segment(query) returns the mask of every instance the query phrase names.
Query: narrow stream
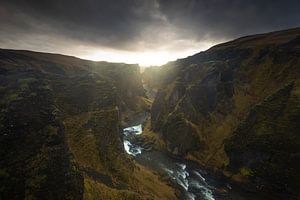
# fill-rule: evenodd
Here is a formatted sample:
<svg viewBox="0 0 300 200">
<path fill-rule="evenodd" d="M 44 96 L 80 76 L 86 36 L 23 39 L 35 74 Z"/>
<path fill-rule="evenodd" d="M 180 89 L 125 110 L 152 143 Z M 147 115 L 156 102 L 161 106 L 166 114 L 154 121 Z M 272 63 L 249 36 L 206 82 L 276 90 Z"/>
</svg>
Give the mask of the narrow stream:
<svg viewBox="0 0 300 200">
<path fill-rule="evenodd" d="M 142 153 L 142 148 L 137 145 L 134 144 L 130 142 L 130 136 L 135 135 L 143 134 L 142 133 L 142 125 L 140 124 L 135 126 L 134 126 L 123 129 L 123 142 L 125 151 L 129 154 L 135 156 Z"/>
<path fill-rule="evenodd" d="M 127 153 L 134 156 L 135 160 L 145 166 L 149 167 L 163 175 L 169 177 L 174 185 L 181 190 L 181 195 L 180 199 L 185 200 L 229 200 L 258 200 L 263 199 L 258 197 L 254 194 L 231 185 L 224 179 L 215 177 L 204 170 L 200 166 L 193 162 L 181 159 L 177 159 L 158 151 L 143 151 L 143 148 L 131 141 L 132 136 L 142 134 L 142 125 L 140 124 L 123 129 L 123 141 L 124 147 Z"/>
</svg>

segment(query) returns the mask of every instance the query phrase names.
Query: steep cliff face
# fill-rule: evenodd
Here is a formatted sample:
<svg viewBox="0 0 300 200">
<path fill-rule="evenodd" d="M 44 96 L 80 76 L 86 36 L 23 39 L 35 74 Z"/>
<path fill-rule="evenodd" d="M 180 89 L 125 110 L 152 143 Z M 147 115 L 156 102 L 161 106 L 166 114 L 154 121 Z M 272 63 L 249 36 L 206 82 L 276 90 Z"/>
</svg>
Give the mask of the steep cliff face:
<svg viewBox="0 0 300 200">
<path fill-rule="evenodd" d="M 61 111 L 57 108 L 53 92 L 49 87 L 42 74 L 32 70 L 16 69 L 9 69 L 9 64 L 1 65 L 1 87 L 0 144 L 1 159 L 0 164 L 1 187 L 0 196 L 1 199 L 81 199 L 83 192 L 83 179 L 69 151 L 64 139 L 64 127 L 62 122 Z"/>
<path fill-rule="evenodd" d="M 299 188 L 300 172 L 299 174 L 300 160 L 299 154 L 300 144 L 300 137 L 299 133 L 300 123 L 300 107 L 299 84 L 290 83 L 284 86 L 269 96 L 264 99 L 261 103 L 254 106 L 247 115 L 246 119 L 242 121 L 229 139 L 225 143 L 225 150 L 229 158 L 229 162 L 228 169 L 232 171 L 236 174 L 233 178 L 238 179 L 245 176 L 263 189 L 269 190 L 274 188 L 278 191 L 282 191 L 286 190 L 292 192 L 297 192 Z"/>
<path fill-rule="evenodd" d="M 150 171 L 136 164 L 124 151 L 122 140 L 121 125 L 125 115 L 129 120 L 133 113 L 144 112 L 139 105 L 145 94 L 140 77 L 138 66 L 103 62 L 93 62 L 66 56 L 24 51 L 0 50 L 0 93 L 1 97 L 0 108 L 0 152 L 1 156 L 0 167 L 0 199 L 131 199 L 174 199 L 173 191 L 154 174 Z M 159 193 L 159 188 L 163 188 L 167 191 L 165 194 Z M 151 191 L 157 187 L 156 191 Z"/>
<path fill-rule="evenodd" d="M 264 183 L 274 189 L 299 191 L 299 178 L 297 170 L 300 160 L 298 155 L 300 151 L 299 138 L 299 106 L 297 102 L 298 96 L 300 72 L 300 28 L 283 31 L 245 37 L 226 43 L 218 45 L 196 55 L 169 63 L 161 68 L 159 84 L 159 90 L 152 107 L 151 116 L 153 130 L 160 132 L 166 142 L 167 150 L 174 154 L 184 156 L 198 161 L 208 168 L 226 171 L 227 174 L 235 174 L 236 180 L 254 183 L 258 187 L 263 188 Z M 278 158 L 285 155 L 284 161 Z M 150 72 L 143 76 L 151 76 Z M 286 183 L 285 187 L 281 183 Z"/>
</svg>

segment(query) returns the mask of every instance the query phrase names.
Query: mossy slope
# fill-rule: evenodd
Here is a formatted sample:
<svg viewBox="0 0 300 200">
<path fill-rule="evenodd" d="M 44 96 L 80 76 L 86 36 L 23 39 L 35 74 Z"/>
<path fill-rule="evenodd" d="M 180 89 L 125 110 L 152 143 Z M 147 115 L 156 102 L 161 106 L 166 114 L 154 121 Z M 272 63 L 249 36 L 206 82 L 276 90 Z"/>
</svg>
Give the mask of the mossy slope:
<svg viewBox="0 0 300 200">
<path fill-rule="evenodd" d="M 186 58 L 171 62 L 159 68 L 145 70 L 144 75 L 150 83 L 146 83 L 159 89 L 151 109 L 151 119 L 152 129 L 161 133 L 167 145 L 167 150 L 175 154 L 195 160 L 209 169 L 227 172 L 232 170 L 236 172 L 242 171 L 242 179 L 255 184 L 259 189 L 265 182 L 268 188 L 283 188 L 282 183 L 286 184 L 284 191 L 300 192 L 297 184 L 300 180 L 295 169 L 298 165 L 300 148 L 298 141 L 299 129 L 297 94 L 299 89 L 300 67 L 300 28 L 288 30 L 245 37 L 215 46 L 208 50 Z M 258 164 L 264 155 L 276 152 L 275 157 L 266 156 L 262 163 Z M 250 164 L 244 161 L 251 152 L 253 156 L 249 160 Z M 258 108 L 262 109 L 260 114 L 253 114 Z M 278 161 L 279 157 L 286 155 L 282 162 Z M 151 80 L 152 74 L 158 75 Z M 152 82 L 158 78 L 157 84 Z"/>
<path fill-rule="evenodd" d="M 0 169 L 1 182 L 0 199 L 121 199 L 176 199 L 173 190 L 156 175 L 147 169 L 141 170 L 123 150 L 121 125 L 125 118 L 129 121 L 135 113 L 144 112 L 140 103 L 145 95 L 137 65 L 129 65 L 117 63 L 97 62 L 88 61 L 61 55 L 22 51 L 6 50 L 0 49 L 0 92 L 1 96 L 0 135 L 1 154 Z M 164 193 L 150 189 L 159 185 Z M 147 181 L 141 181 L 144 177 Z"/>
</svg>

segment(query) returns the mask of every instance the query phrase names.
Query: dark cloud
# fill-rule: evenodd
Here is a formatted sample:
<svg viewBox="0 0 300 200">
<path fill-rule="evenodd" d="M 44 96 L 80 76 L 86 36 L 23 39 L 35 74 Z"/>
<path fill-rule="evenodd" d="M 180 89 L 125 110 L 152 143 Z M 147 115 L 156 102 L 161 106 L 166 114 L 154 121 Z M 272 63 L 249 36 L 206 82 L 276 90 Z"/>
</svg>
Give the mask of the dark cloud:
<svg viewBox="0 0 300 200">
<path fill-rule="evenodd" d="M 24 1 L 10 0 L 6 2 L 1 0 L 1 17 L 0 21 L 2 25 L 2 29 L 6 28 L 5 32 L 20 32 L 52 34 L 60 34 L 69 37 L 87 42 L 99 43 L 100 44 L 122 48 L 122 46 L 138 38 L 143 27 L 154 24 L 159 25 L 160 21 L 153 12 L 155 6 L 154 1 L 144 1 L 136 0 L 132 1 L 120 0 L 116 1 L 104 0 L 100 1 L 94 0 L 72 0 L 56 1 L 30 0 Z"/>
<path fill-rule="evenodd" d="M 206 37 L 221 37 L 230 38 L 253 33 L 270 31 L 294 27 L 300 25 L 300 11 L 299 13 L 300 4 L 300 0 L 238 0 L 190 0 L 186 1 L 176 0 L 159 0 L 160 9 L 168 18 L 173 25 L 190 29 L 200 38 Z"/>
<path fill-rule="evenodd" d="M 193 42 L 212 41 L 217 41 L 254 33 L 288 28 L 300 25 L 300 0 L 294 0 L 211 0 L 57 0 L 53 1 L 47 0 L 0 0 L 0 47 L 21 48 L 30 48 L 56 51 L 60 45 L 70 46 L 79 45 L 106 47 L 122 50 L 138 51 L 142 49 L 161 48 L 165 45 L 165 49 L 183 48 Z"/>
</svg>

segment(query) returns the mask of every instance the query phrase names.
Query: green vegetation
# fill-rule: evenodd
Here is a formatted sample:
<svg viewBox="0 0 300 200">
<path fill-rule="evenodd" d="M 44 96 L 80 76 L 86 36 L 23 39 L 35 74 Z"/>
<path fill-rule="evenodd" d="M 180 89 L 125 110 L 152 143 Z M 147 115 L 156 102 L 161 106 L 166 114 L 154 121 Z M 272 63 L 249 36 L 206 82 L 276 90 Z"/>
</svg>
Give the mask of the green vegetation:
<svg viewBox="0 0 300 200">
<path fill-rule="evenodd" d="M 150 104 L 145 97 L 138 66 L 132 65 L 85 61 L 71 57 L 22 51 L 0 50 L 2 56 L 0 60 L 0 68 L 4 75 L 0 89 L 1 100 L 0 105 L 0 157 L 0 199 L 126 199 L 130 200 L 139 199 L 176 199 L 172 188 L 148 170 L 140 170 L 133 161 L 124 151 L 121 136 L 121 125 L 125 115 L 129 121 L 136 113 L 148 110 Z M 144 177 L 147 181 L 143 181 Z"/>
<path fill-rule="evenodd" d="M 151 103 L 145 96 L 138 66 L 103 62 L 94 62 L 58 55 L 1 49 L 0 70 L 2 74 L 0 90 L 0 199 L 126 199 L 130 200 L 143 199 L 178 199 L 174 191 L 165 180 L 145 167 L 139 165 L 125 153 L 122 142 L 121 127 L 132 120 L 135 115 L 150 109 Z M 205 52 L 167 64 L 159 68 L 148 68 L 143 74 L 144 80 L 152 93 L 158 92 L 151 109 L 151 127 L 148 123 L 142 140 L 144 145 L 169 151 L 174 154 L 192 159 L 213 170 L 222 171 L 234 180 L 254 186 L 264 191 L 287 192 L 293 196 L 299 196 L 300 168 L 299 149 L 300 95 L 299 68 L 300 64 L 299 45 L 299 28 L 283 32 L 266 34 L 243 38 L 214 47 Z"/>
<path fill-rule="evenodd" d="M 21 90 L 25 90 L 29 89 L 29 86 L 34 83 L 37 82 L 37 79 L 32 77 L 30 77 L 28 78 L 19 79 L 18 81 L 19 86 L 20 85 Z"/>
<path fill-rule="evenodd" d="M 159 132 L 164 140 L 167 150 L 174 154 L 181 155 L 196 161 L 210 169 L 220 171 L 237 181 L 254 185 L 264 191 L 283 192 L 298 196 L 300 177 L 298 172 L 300 160 L 299 123 L 299 83 L 300 75 L 299 28 L 280 32 L 246 37 L 215 46 L 206 51 L 187 58 L 171 62 L 159 68 L 151 68 L 143 73 L 147 85 L 159 90 L 153 103 L 151 113 L 151 125 L 154 131 Z M 188 138 L 193 138 L 191 143 Z"/>
</svg>

